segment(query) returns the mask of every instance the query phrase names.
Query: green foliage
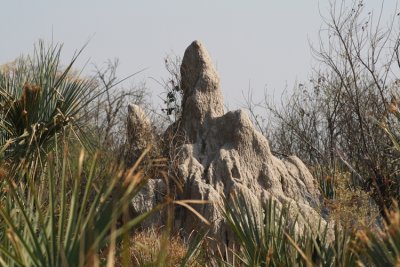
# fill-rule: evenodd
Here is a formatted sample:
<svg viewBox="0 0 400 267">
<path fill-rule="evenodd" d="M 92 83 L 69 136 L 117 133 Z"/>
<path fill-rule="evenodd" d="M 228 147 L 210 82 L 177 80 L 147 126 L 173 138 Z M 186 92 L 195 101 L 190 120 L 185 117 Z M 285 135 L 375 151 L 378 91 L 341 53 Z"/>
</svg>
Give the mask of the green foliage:
<svg viewBox="0 0 400 267">
<path fill-rule="evenodd" d="M 173 57 L 169 56 L 165 58 L 165 68 L 170 76 L 168 80 L 160 83 L 164 88 L 165 96 L 163 100 L 164 102 L 165 108 L 162 108 L 162 110 L 167 116 L 167 118 L 173 122 L 177 121 L 182 115 L 181 105 L 181 101 L 183 96 L 183 92 L 180 86 L 181 79 L 180 75 L 180 71 L 181 59 L 178 57 Z"/>
<path fill-rule="evenodd" d="M 303 234 L 296 231 L 297 217 L 292 214 L 290 206 L 279 207 L 276 201 L 271 199 L 262 204 L 261 202 L 255 203 L 250 201 L 241 192 L 239 194 L 232 196 L 231 200 L 227 201 L 223 208 L 224 216 L 238 246 L 231 251 L 233 256 L 239 261 L 240 266 L 355 266 L 357 257 L 353 248 L 353 236 L 352 232 L 341 227 L 338 222 L 334 229 L 329 230 L 327 226 L 312 230 L 310 226 L 306 224 L 303 228 Z M 225 262 L 226 265 L 233 266 L 232 263 Z M 328 237 L 333 234 L 334 238 Z"/>
<path fill-rule="evenodd" d="M 117 221 L 127 212 L 128 205 L 140 188 L 142 176 L 133 169 L 125 172 L 117 168 L 111 168 L 105 173 L 99 173 L 97 162 L 98 155 L 87 160 L 82 152 L 78 160 L 69 160 L 68 155 L 63 155 L 62 161 L 49 155 L 47 162 L 48 169 L 38 177 L 34 177 L 35 173 L 27 169 L 22 171 L 18 174 L 27 177 L 27 183 L 17 182 L 22 180 L 11 177 L 6 177 L 2 189 L 5 193 L 1 200 L 0 212 L 1 228 L 0 259 L 5 266 L 91 266 L 100 260 L 100 252 L 106 248 L 114 246 L 117 239 L 152 213 L 152 211 L 126 221 L 117 225 Z M 46 181 L 39 186 L 34 182 L 42 179 Z"/>
<path fill-rule="evenodd" d="M 264 203 L 252 203 L 241 193 L 232 197 L 231 201 L 227 201 L 223 210 L 226 221 L 241 247 L 240 253 L 235 253 L 240 262 L 247 266 L 269 266 L 269 264 L 281 266 L 292 266 L 298 257 L 295 250 L 288 241 L 285 232 L 293 236 L 295 223 L 290 223 L 285 219 L 289 209 L 285 208 L 280 212 L 277 212 L 276 202 L 271 200 Z"/>
<path fill-rule="evenodd" d="M 321 192 L 326 199 L 335 199 L 336 197 L 336 192 L 335 179 L 337 174 L 332 171 L 329 169 L 323 166 L 316 164 L 314 167 L 310 168 L 311 173 L 312 173 L 314 178 L 318 181 Z"/>
<path fill-rule="evenodd" d="M 81 111 L 87 104 L 98 96 L 90 94 L 94 84 L 92 79 L 80 79 L 78 75 L 73 73 L 72 67 L 81 51 L 76 54 L 65 68 L 61 67 L 60 59 L 61 51 L 61 46 L 57 46 L 46 48 L 43 42 L 39 42 L 32 57 L 22 58 L 16 61 L 15 66 L 3 68 L 0 73 L 0 145 L 2 149 L 3 157 L 13 163 L 28 162 L 54 148 L 55 137 L 61 134 L 67 134 L 69 138 L 73 138 L 87 148 L 90 147 L 88 133 L 84 131 L 83 118 L 85 114 Z"/>
<path fill-rule="evenodd" d="M 81 49 L 66 67 L 62 67 L 60 62 L 61 46 L 47 48 L 40 41 L 33 57 L 19 58 L 14 65 L 7 65 L 0 69 L 0 233 L 0 266 L 95 266 L 105 261 L 112 267 L 121 236 L 126 236 L 130 230 L 161 206 L 134 218 L 128 217 L 128 206 L 145 181 L 141 172 L 134 167 L 127 170 L 98 154 L 86 157 L 83 152 L 79 153 L 82 146 L 92 153 L 92 144 L 86 117 L 89 103 L 114 85 L 110 85 L 105 89 L 97 88 L 97 83 L 92 79 L 82 78 L 72 69 Z"/>
</svg>

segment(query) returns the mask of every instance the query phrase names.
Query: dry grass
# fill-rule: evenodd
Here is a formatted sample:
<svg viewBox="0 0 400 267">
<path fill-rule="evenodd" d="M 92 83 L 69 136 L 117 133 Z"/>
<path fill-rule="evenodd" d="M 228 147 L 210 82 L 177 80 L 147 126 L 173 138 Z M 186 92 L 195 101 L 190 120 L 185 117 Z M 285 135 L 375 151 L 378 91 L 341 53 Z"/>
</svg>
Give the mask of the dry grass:
<svg viewBox="0 0 400 267">
<path fill-rule="evenodd" d="M 162 252 L 166 252 L 166 256 L 165 261 L 163 264 L 165 266 L 179 266 L 186 254 L 187 250 L 187 246 L 181 238 L 177 236 L 171 236 L 167 242 L 167 248 L 163 247 L 164 246 L 163 239 L 163 234 L 157 229 L 151 228 L 136 233 L 131 239 L 130 254 L 130 259 L 133 266 L 153 266 L 157 263 L 159 263 Z M 193 262 L 193 261 L 185 266 L 202 266 L 197 262 Z"/>
<path fill-rule="evenodd" d="M 342 222 L 343 224 L 351 227 L 354 229 L 358 229 L 366 227 L 372 227 L 376 226 L 377 219 L 379 218 L 380 214 L 377 206 L 370 195 L 366 192 L 360 189 L 351 189 L 349 185 L 349 174 L 342 173 L 335 176 L 335 184 L 336 198 L 332 200 L 325 199 L 325 204 L 330 208 L 330 215 L 333 220 Z"/>
</svg>

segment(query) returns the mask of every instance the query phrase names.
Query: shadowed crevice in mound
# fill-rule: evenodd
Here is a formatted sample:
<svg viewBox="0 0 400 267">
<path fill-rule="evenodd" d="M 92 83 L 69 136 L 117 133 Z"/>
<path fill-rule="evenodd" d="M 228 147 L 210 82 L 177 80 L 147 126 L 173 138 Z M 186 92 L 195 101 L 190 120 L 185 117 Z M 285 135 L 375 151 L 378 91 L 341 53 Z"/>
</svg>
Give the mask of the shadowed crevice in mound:
<svg viewBox="0 0 400 267">
<path fill-rule="evenodd" d="M 223 196 L 228 198 L 232 194 L 241 192 L 250 200 L 259 200 L 263 201 L 269 198 L 273 198 L 281 204 L 291 204 L 293 214 L 300 212 L 298 229 L 302 229 L 305 221 L 302 217 L 315 224 L 314 228 L 318 227 L 319 222 L 326 223 L 316 210 L 322 205 L 322 198 L 316 182 L 309 171 L 300 159 L 294 156 L 281 160 L 272 155 L 267 139 L 255 129 L 246 112 L 239 110 L 224 113 L 223 99 L 218 75 L 204 46 L 199 41 L 194 41 L 185 51 L 181 67 L 181 87 L 183 91 L 182 110 L 182 119 L 167 130 L 169 134 L 174 131 L 174 136 L 185 136 L 175 143 L 179 161 L 176 168 L 176 172 L 183 184 L 183 190 L 176 196 L 181 199 L 210 200 L 211 204 L 199 205 L 195 207 L 202 215 L 212 223 L 210 231 L 212 235 L 220 240 L 225 240 L 228 231 L 223 223 L 222 215 L 219 208 L 223 203 Z M 176 227 L 189 234 L 193 230 L 198 230 L 200 222 L 189 210 L 179 209 L 176 215 Z"/>
</svg>

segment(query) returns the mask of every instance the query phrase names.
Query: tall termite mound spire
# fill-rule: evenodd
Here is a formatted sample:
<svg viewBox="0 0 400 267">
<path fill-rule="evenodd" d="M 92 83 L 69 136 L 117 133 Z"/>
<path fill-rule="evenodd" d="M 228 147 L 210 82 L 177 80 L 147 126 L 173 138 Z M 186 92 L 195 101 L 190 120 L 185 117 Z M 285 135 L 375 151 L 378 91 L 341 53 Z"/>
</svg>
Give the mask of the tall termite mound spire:
<svg viewBox="0 0 400 267">
<path fill-rule="evenodd" d="M 199 134 L 202 134 L 202 129 L 206 127 L 210 119 L 224 115 L 223 97 L 219 85 L 219 78 L 209 56 L 207 51 L 201 43 L 195 40 L 186 50 L 183 59 L 181 67 L 181 88 L 183 92 L 182 108 L 183 112 L 182 119 L 182 125 L 191 141 L 195 142 Z"/>
<path fill-rule="evenodd" d="M 180 162 L 177 168 L 179 177 L 183 182 L 183 190 L 179 197 L 183 199 L 195 199 L 210 200 L 211 204 L 196 206 L 197 211 L 212 223 L 211 232 L 217 236 L 225 236 L 225 228 L 219 208 L 222 204 L 222 199 L 240 191 L 250 199 L 263 201 L 272 198 L 283 204 L 295 203 L 294 207 L 305 217 L 311 217 L 315 222 L 319 222 L 321 218 L 316 210 L 321 204 L 321 195 L 311 174 L 301 160 L 294 156 L 281 160 L 272 155 L 267 139 L 255 129 L 246 112 L 240 110 L 224 113 L 223 99 L 218 75 L 206 50 L 200 42 L 195 41 L 186 49 L 183 59 L 181 69 L 181 87 L 183 91 L 182 112 L 182 120 L 178 130 L 187 135 L 186 142 L 177 150 L 180 154 Z M 198 220 L 183 208 L 178 215 L 180 226 L 188 232 L 197 228 Z M 300 220 L 300 224 L 305 222 Z"/>
<path fill-rule="evenodd" d="M 261 203 L 270 199 L 276 200 L 279 206 L 290 204 L 293 220 L 298 213 L 297 229 L 302 230 L 306 220 L 316 225 L 310 227 L 318 228 L 319 224 L 327 224 L 316 210 L 322 205 L 322 198 L 316 182 L 309 171 L 300 159 L 294 156 L 281 160 L 276 157 L 271 153 L 267 139 L 255 129 L 246 112 L 242 110 L 232 111 L 224 113 L 223 99 L 218 75 L 206 50 L 200 42 L 194 41 L 185 51 L 181 67 L 181 87 L 183 91 L 182 108 L 182 118 L 168 129 L 164 136 L 180 137 L 170 142 L 168 152 L 171 174 L 178 176 L 173 178 L 182 184 L 176 192 L 177 199 L 208 200 L 209 204 L 195 205 L 194 209 L 211 223 L 210 232 L 217 240 L 222 240 L 227 244 L 229 240 L 230 233 L 224 222 L 221 209 L 225 197 L 229 203 L 231 196 L 240 193 L 251 203 Z M 175 226 L 183 233 L 189 234 L 194 230 L 198 230 L 202 223 L 192 212 L 184 208 L 177 208 L 175 215 Z M 163 185 L 161 179 L 158 183 L 151 184 L 154 188 L 142 194 L 143 199 L 142 203 L 154 203 L 155 198 L 150 193 Z"/>
</svg>

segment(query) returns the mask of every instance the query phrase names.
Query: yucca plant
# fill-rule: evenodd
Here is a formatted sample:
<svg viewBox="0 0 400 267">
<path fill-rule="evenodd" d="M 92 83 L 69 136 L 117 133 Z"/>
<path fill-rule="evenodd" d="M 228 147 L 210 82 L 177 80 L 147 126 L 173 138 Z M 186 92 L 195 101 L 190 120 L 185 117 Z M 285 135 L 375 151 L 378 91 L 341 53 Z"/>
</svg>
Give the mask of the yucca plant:
<svg viewBox="0 0 400 267">
<path fill-rule="evenodd" d="M 98 266 L 102 262 L 108 261 L 109 266 L 113 266 L 116 248 L 116 244 L 121 236 L 126 233 L 161 206 L 154 209 L 137 217 L 124 220 L 124 215 L 130 202 L 143 184 L 142 174 L 134 168 L 127 171 L 111 166 L 107 173 L 99 173 L 98 163 L 98 155 L 88 159 L 83 152 L 73 160 L 66 154 L 59 160 L 50 154 L 47 160 L 47 171 L 43 172 L 40 177 L 31 177 L 38 172 L 32 172 L 26 169 L 19 169 L 19 175 L 29 176 L 26 184 L 13 177 L 3 177 L 4 181 L 2 190 L 6 192 L 1 200 L 0 211 L 1 230 L 0 243 L 0 265 L 5 266 L 72 266 Z M 47 182 L 38 187 L 36 181 L 44 178 Z"/>
<path fill-rule="evenodd" d="M 352 231 L 340 226 L 339 222 L 335 225 L 334 229 L 329 230 L 328 226 L 324 226 L 320 223 L 317 229 L 311 227 L 311 224 L 306 221 L 305 225 L 296 230 L 296 224 L 298 217 L 294 215 L 289 206 L 278 206 L 277 202 L 271 199 L 263 203 L 260 201 L 251 201 L 242 193 L 234 194 L 229 201 L 227 200 L 223 209 L 224 217 L 233 234 L 235 240 L 239 246 L 233 252 L 235 259 L 239 262 L 235 265 L 245 266 L 355 266 L 357 258 L 355 251 L 354 238 Z M 224 265 L 233 266 L 233 263 L 225 262 Z M 300 233 L 298 229 L 304 229 Z"/>
<path fill-rule="evenodd" d="M 292 236 L 295 240 L 295 231 L 296 217 L 291 221 L 288 220 L 289 207 L 278 208 L 277 202 L 271 199 L 263 203 L 250 201 L 242 192 L 231 196 L 231 200 L 226 200 L 223 210 L 224 217 L 237 243 L 238 247 L 233 253 L 235 260 L 242 266 L 295 266 L 300 256 L 296 250 L 289 241 L 287 236 Z M 229 266 L 233 263 L 224 262 Z"/>
<path fill-rule="evenodd" d="M 335 266 L 340 267 L 351 267 L 357 265 L 358 255 L 356 252 L 357 247 L 354 232 L 349 228 L 343 227 L 338 220 L 332 229 L 327 228 L 329 226 L 321 227 L 315 230 L 311 230 L 309 227 L 298 239 L 296 243 L 288 237 L 301 256 L 303 260 L 298 262 L 298 266 L 322 266 L 331 267 Z"/>
<path fill-rule="evenodd" d="M 103 90 L 98 90 L 99 94 L 92 94 L 95 85 L 94 79 L 84 78 L 73 72 L 73 65 L 82 50 L 78 51 L 66 67 L 61 66 L 60 58 L 62 45 L 46 47 L 43 42 L 39 42 L 35 49 L 33 56 L 18 59 L 13 66 L 4 67 L 0 69 L 0 145 L 3 159 L 14 165 L 25 162 L 30 163 L 36 163 L 38 156 L 46 155 L 54 146 L 55 136 L 68 133 L 68 137 L 90 149 L 89 134 L 82 122 L 85 115 L 82 111 L 85 106 L 100 94 Z"/>
</svg>

